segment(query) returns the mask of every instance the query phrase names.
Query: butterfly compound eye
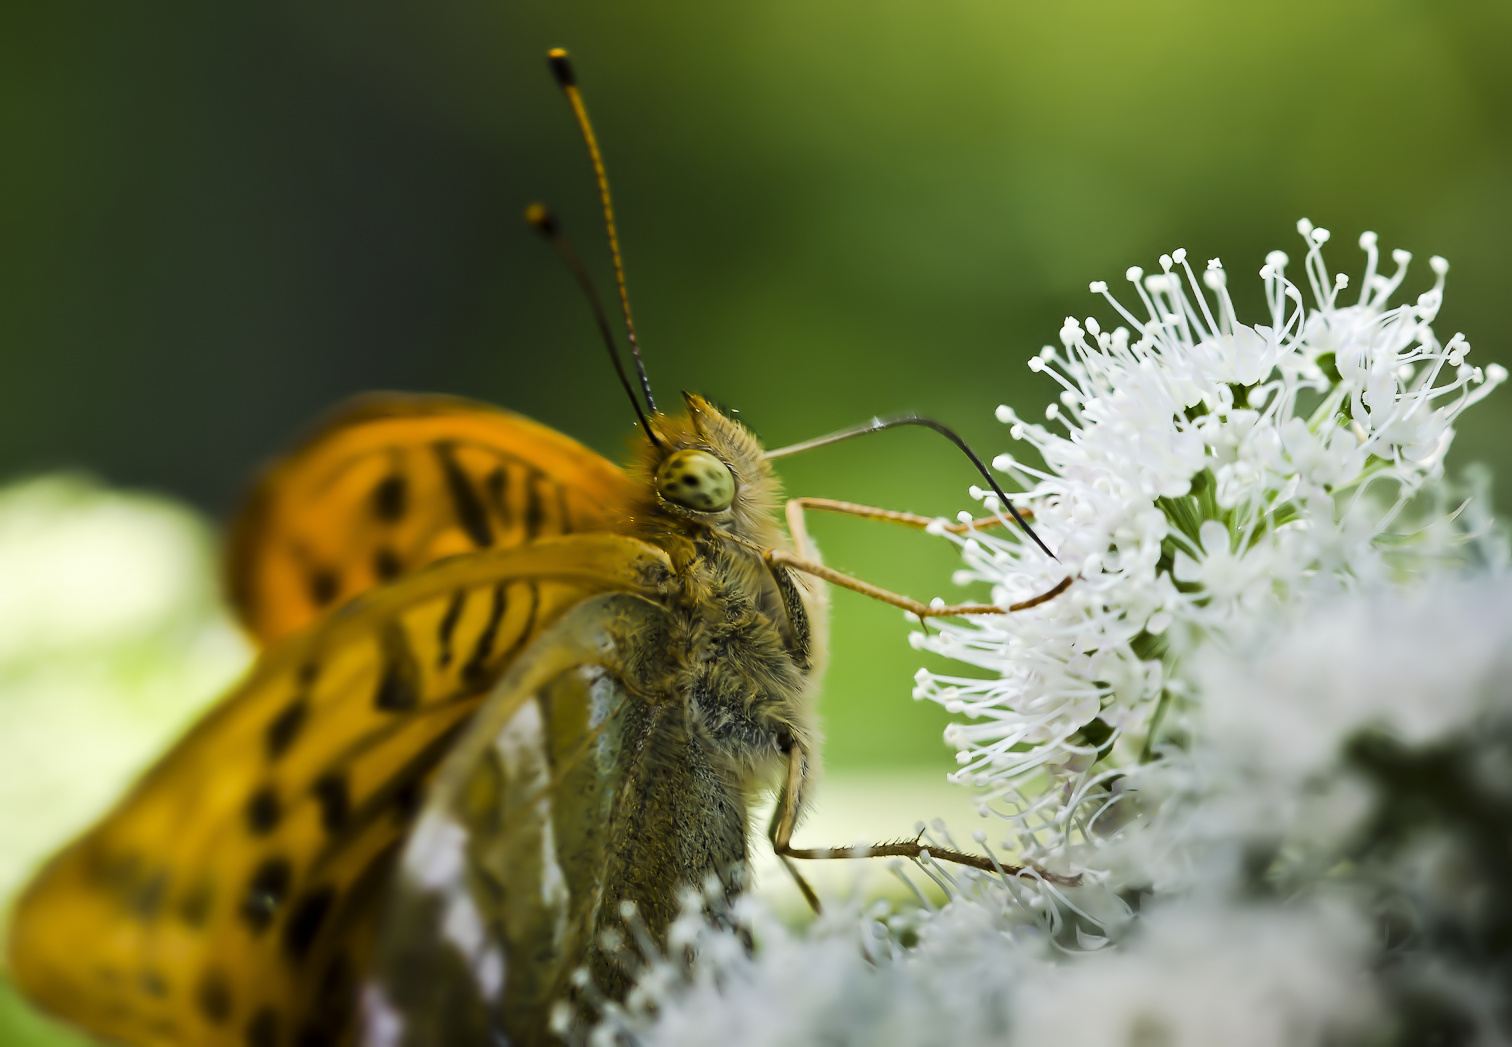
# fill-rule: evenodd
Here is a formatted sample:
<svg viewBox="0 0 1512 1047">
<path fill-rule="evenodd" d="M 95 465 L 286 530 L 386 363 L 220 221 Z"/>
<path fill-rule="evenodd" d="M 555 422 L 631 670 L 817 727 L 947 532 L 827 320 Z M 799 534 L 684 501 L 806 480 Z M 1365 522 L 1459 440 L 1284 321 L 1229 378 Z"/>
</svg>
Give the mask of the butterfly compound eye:
<svg viewBox="0 0 1512 1047">
<path fill-rule="evenodd" d="M 657 469 L 656 478 L 658 492 L 667 501 L 701 512 L 719 511 L 729 507 L 733 500 L 735 489 L 735 480 L 729 468 L 717 457 L 706 451 L 695 449 L 684 449 L 674 453 L 664 460 Z"/>
</svg>

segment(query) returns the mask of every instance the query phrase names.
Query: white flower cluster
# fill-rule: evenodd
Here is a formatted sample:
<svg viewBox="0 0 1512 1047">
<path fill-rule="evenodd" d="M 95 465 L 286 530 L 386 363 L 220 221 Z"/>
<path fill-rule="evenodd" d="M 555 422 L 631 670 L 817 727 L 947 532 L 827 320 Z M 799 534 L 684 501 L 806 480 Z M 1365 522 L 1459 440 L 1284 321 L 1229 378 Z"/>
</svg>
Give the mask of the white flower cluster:
<svg viewBox="0 0 1512 1047">
<path fill-rule="evenodd" d="M 997 413 L 1044 461 L 1040 468 L 1003 454 L 993 465 L 1021 482 L 1036 531 L 1058 555 L 1057 563 L 1013 535 L 979 531 L 957 538 L 966 564 L 958 582 L 988 582 L 1002 605 L 1048 590 L 1069 572 L 1075 581 L 1065 594 L 1029 611 L 942 625 L 935 633 L 915 633 L 915 645 L 975 667 L 974 675 L 920 671 L 915 693 L 967 718 L 946 730 L 962 765 L 954 780 L 988 788 L 991 807 L 1009 819 L 1021 855 L 1054 866 L 1077 865 L 1074 847 L 1095 842 L 1125 816 L 1114 803 L 1129 772 L 1186 739 L 1193 686 L 1182 660 L 1200 642 L 1223 642 L 1317 593 L 1386 579 L 1453 551 L 1440 480 L 1456 417 L 1507 377 L 1504 367 L 1472 367 L 1463 335 L 1441 344 L 1430 327 L 1441 305 L 1447 262 L 1434 256 L 1435 284 L 1410 303 L 1387 307 L 1407 273 L 1408 252 L 1394 251 L 1395 272 L 1381 273 L 1375 234 L 1360 237 L 1367 263 L 1357 300 L 1345 304 L 1346 276 L 1328 274 L 1320 251 L 1330 234 L 1303 220 L 1307 293 L 1286 276 L 1287 255 L 1272 251 L 1261 271 L 1269 322 L 1248 326 L 1238 321 L 1218 259 L 1198 279 L 1182 250 L 1162 257 L 1160 274 L 1126 273 L 1146 315 L 1126 309 L 1101 282 L 1091 284 L 1123 321 L 1109 331 L 1094 318 L 1065 321 L 1059 349 L 1048 347 L 1030 364 L 1063 386 L 1043 425 L 1024 422 L 1005 406 Z"/>
<path fill-rule="evenodd" d="M 755 951 L 704 915 L 718 894 L 692 899 L 671 932 L 666 958 L 654 953 L 624 1008 L 612 1007 L 586 1043 L 667 1047 L 714 1042 L 736 1047 L 798 1043 L 915 1045 L 958 1042 L 1021 1045 L 1229 1044 L 1256 1047 L 1338 1044 L 1503 1043 L 1512 1031 L 1507 984 L 1512 983 L 1512 900 L 1504 888 L 1512 863 L 1512 579 L 1501 577 L 1370 588 L 1321 600 L 1295 621 L 1259 631 L 1231 652 L 1210 646 L 1192 661 L 1202 695 L 1189 752 L 1164 762 L 1168 802 L 1109 848 L 1177 873 L 1144 893 L 1142 911 L 1110 940 L 1095 934 L 1107 921 L 1085 919 L 1104 892 L 1095 884 L 1052 899 L 1020 881 L 924 863 L 951 896 L 945 906 L 901 913 L 886 903 L 840 903 L 803 932 L 785 927 L 755 896 L 742 899 L 735 915 L 758 941 Z"/>
</svg>

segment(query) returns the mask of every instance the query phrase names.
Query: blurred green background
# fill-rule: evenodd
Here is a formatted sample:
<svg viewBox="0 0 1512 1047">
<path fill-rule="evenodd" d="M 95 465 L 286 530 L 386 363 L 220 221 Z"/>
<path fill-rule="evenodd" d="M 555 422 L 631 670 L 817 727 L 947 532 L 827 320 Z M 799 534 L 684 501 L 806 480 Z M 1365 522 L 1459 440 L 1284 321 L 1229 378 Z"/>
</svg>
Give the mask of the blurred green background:
<svg viewBox="0 0 1512 1047">
<path fill-rule="evenodd" d="M 1440 333 L 1467 332 L 1477 363 L 1512 362 L 1502 279 L 1512 235 L 1512 7 L 1506 0 L 1219 3 L 1179 0 L 1056 3 L 775 0 L 757 4 L 478 1 L 48 3 L 8 5 L 0 21 L 0 480 L 80 466 L 117 485 L 165 493 L 224 517 L 255 466 L 332 401 L 368 388 L 452 391 L 524 411 L 618 458 L 632 421 L 574 285 L 519 218 L 527 201 L 550 201 L 608 288 L 590 171 L 566 107 L 543 67 L 549 46 L 571 48 L 614 180 L 631 290 L 652 379 L 664 400 L 689 387 L 732 407 L 771 445 L 802 439 L 879 414 L 915 409 L 955 424 L 987 457 L 1009 446 L 991 411 L 1005 401 L 1034 416 L 1055 390 L 1023 366 L 1069 314 L 1103 313 L 1086 288 L 1178 246 L 1225 261 L 1242 318 L 1257 319 L 1260 263 L 1275 246 L 1301 256 L 1294 222 L 1304 215 L 1334 231 L 1329 264 L 1358 277 L 1360 230 L 1417 255 L 1407 293 L 1427 287 L 1429 253 L 1453 263 Z M 939 739 L 944 713 L 907 700 L 916 663 L 897 612 L 839 593 L 825 710 L 832 768 L 951 764 Z M 946 515 L 962 507 L 973 473 L 944 443 L 903 430 L 783 462 L 790 490 Z M 831 563 L 921 598 L 947 594 L 953 556 L 942 542 L 851 520 L 815 522 Z M 1503 396 L 1468 414 L 1452 460 L 1512 463 Z"/>
</svg>

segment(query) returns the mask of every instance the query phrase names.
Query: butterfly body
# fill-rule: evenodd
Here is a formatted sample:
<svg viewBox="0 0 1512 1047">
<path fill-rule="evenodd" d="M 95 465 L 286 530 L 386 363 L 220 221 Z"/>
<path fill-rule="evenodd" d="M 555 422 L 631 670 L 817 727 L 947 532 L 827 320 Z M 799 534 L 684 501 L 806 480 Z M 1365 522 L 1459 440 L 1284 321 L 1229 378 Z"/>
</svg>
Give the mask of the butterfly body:
<svg viewBox="0 0 1512 1047">
<path fill-rule="evenodd" d="M 612 943 L 642 929 L 659 942 L 685 890 L 716 878 L 733 896 L 746 855 L 750 804 L 791 752 L 801 752 L 809 776 L 824 614 L 819 588 L 763 561 L 761 549 L 787 544 L 772 518 L 776 483 L 752 436 L 699 398 L 689 396 L 686 420 L 661 416 L 628 475 L 550 430 L 480 405 L 437 398 L 386 398 L 350 410 L 268 472 L 233 540 L 231 573 L 239 611 L 269 647 L 247 680 L 167 754 L 109 816 L 45 867 L 19 901 L 8 948 L 16 982 L 39 1003 L 109 1040 L 166 1047 L 316 1047 L 321 1044 L 425 1045 L 545 1041 L 554 1010 L 582 1022 L 598 997 L 623 994 L 628 970 Z M 716 480 L 724 468 L 733 486 L 722 508 L 682 486 Z M 374 569 L 387 557 L 401 564 L 392 578 Z M 356 591 L 332 598 L 327 576 Z"/>
<path fill-rule="evenodd" d="M 375 1042 L 391 1047 L 498 1041 L 531 1045 L 590 1019 L 595 1000 L 622 997 L 635 964 L 623 945 L 648 932 L 658 948 L 686 889 L 718 884 L 729 899 L 738 892 L 747 855 L 750 804 L 795 745 L 816 743 L 810 701 L 816 681 L 814 636 L 823 612 L 812 591 L 767 567 L 756 550 L 781 537 L 769 518 L 774 484 L 758 448 L 743 430 L 693 397 L 687 428 L 658 423 L 663 445 L 642 468 L 644 482 L 683 447 L 707 447 L 732 469 L 739 490 L 729 509 L 713 517 L 652 497 L 653 483 L 637 485 L 645 495 L 632 513 L 636 536 L 666 554 L 666 569 L 636 593 L 605 595 L 570 612 L 539 644 L 572 668 L 534 667 L 532 651 L 498 685 L 467 742 L 448 760 L 399 866 L 388 917 L 394 928 L 363 997 L 367 1028 L 386 1030 Z M 415 980 L 413 971 L 451 969 L 452 978 Z"/>
</svg>

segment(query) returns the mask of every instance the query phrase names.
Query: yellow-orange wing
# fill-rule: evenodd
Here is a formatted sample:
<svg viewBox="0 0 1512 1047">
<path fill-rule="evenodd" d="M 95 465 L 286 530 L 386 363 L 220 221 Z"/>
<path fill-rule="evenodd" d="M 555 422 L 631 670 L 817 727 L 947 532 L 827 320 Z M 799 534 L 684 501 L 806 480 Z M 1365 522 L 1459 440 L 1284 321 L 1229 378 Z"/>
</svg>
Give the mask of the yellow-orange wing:
<svg viewBox="0 0 1512 1047">
<path fill-rule="evenodd" d="M 304 443 L 265 471 L 232 529 L 226 568 L 230 596 L 245 626 L 257 639 L 270 644 L 365 590 L 452 554 L 516 546 L 548 536 L 619 529 L 634 489 L 621 470 L 602 457 L 549 427 L 487 405 L 452 397 L 371 394 L 343 406 Z"/>
<path fill-rule="evenodd" d="M 343 1043 L 350 1036 L 350 1006 L 370 953 L 376 907 L 431 774 L 492 684 L 555 619 L 596 592 L 630 592 L 654 598 L 670 566 L 664 552 L 629 537 L 597 534 L 560 537 L 445 560 L 369 592 L 264 655 L 249 677 L 167 754 L 104 821 L 53 859 L 22 894 L 14 913 L 8 952 L 15 982 L 36 1003 L 102 1038 L 149 1047 L 287 1047 Z"/>
</svg>

